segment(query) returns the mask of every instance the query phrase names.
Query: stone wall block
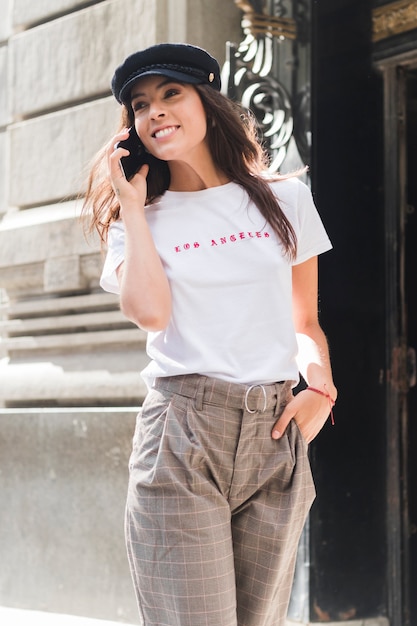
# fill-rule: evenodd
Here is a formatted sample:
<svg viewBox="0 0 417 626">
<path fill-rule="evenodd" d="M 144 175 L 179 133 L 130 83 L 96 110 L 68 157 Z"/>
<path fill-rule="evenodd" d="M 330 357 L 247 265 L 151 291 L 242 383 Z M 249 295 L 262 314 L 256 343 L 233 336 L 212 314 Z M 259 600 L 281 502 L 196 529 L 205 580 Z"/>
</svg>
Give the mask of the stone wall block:
<svg viewBox="0 0 417 626">
<path fill-rule="evenodd" d="M 5 290 L 10 298 L 24 296 L 29 297 L 43 293 L 43 263 L 34 263 L 29 265 L 17 265 L 0 268 L 0 282 L 1 288 Z"/>
<path fill-rule="evenodd" d="M 211 0 L 211 3 L 204 0 L 187 0 L 186 27 L 186 38 L 189 43 L 204 47 L 216 57 L 221 65 L 225 62 L 226 42 L 231 41 L 239 42 L 242 37 L 240 25 L 242 13 L 236 6 L 233 1 L 225 2 L 222 0 Z"/>
<path fill-rule="evenodd" d="M 46 293 L 51 292 L 56 293 L 72 291 L 77 291 L 87 287 L 87 283 L 81 271 L 80 258 L 78 255 L 70 255 L 62 257 L 46 260 L 44 268 L 44 290 Z"/>
<path fill-rule="evenodd" d="M 84 237 L 79 220 L 75 217 L 38 224 L 32 224 L 13 229 L 0 229 L 0 269 L 7 268 L 17 265 L 30 265 L 41 262 L 47 259 L 57 259 L 74 255 L 91 254 L 92 250 L 91 245 Z"/>
<path fill-rule="evenodd" d="M 51 206 L 48 219 L 48 212 L 41 213 L 44 221 L 36 222 L 31 213 L 37 213 L 38 209 L 18 213 L 15 220 L 5 220 L 0 226 L 0 285 L 12 293 L 17 293 L 26 289 L 33 293 L 33 289 L 50 292 L 77 291 L 88 286 L 97 288 L 104 257 L 97 237 L 86 238 L 74 203 L 60 204 Z"/>
<path fill-rule="evenodd" d="M 74 11 L 79 7 L 85 6 L 85 0 L 14 0 L 13 5 L 12 21 L 14 27 L 22 28 L 29 24 L 35 23 L 51 19 L 56 15 Z M 98 3 L 104 0 L 97 0 Z"/>
<path fill-rule="evenodd" d="M 0 127 L 6 126 L 9 121 L 8 94 L 7 90 L 4 88 L 7 84 L 7 68 L 8 46 L 0 47 L 0 86 L 1 84 L 0 93 Z"/>
<path fill-rule="evenodd" d="M 233 0 L 226 1 L 222 0 L 157 0 L 156 41 L 185 42 L 203 47 L 216 57 L 221 65 L 225 62 L 226 41 L 239 42 L 243 38 L 240 26 L 242 11 L 237 8 Z"/>
<path fill-rule="evenodd" d="M 14 119 L 58 107 L 110 92 L 110 82 L 114 69 L 128 54 L 142 46 L 154 44 L 154 0 L 109 0 L 21 33 L 10 39 L 10 87 Z"/>
<path fill-rule="evenodd" d="M 2 215 L 2 214 L 6 212 L 8 208 L 8 163 L 7 154 L 8 138 L 6 132 L 0 132 L 0 220 Z"/>
<path fill-rule="evenodd" d="M 119 107 L 113 97 L 104 99 L 23 122 L 10 127 L 10 204 L 21 207 L 45 204 L 77 195 L 85 186 L 88 164 L 93 156 L 111 137 L 117 126 L 119 118 Z"/>
<path fill-rule="evenodd" d="M 8 210 L 8 170 L 9 166 L 8 141 L 6 130 L 1 130 L 0 133 L 0 216 Z M 3 87 L 0 87 L 0 127 L 5 129 L 9 121 L 8 96 L 8 92 L 4 87 L 7 83 L 7 65 L 8 47 L 4 46 L 0 48 L 0 85 Z M 2 20 L 0 20 L 0 34 L 4 25 Z"/>
<path fill-rule="evenodd" d="M 90 288 L 95 289 L 99 288 L 99 281 L 101 274 L 104 262 L 104 251 L 87 255 L 80 257 L 80 263 L 81 271 L 85 281 L 90 285 Z"/>
<path fill-rule="evenodd" d="M 11 31 L 12 13 L 12 0 L 0 0 L 0 10 L 1 14 L 0 25 L 0 41 L 6 41 L 10 35 Z"/>
</svg>

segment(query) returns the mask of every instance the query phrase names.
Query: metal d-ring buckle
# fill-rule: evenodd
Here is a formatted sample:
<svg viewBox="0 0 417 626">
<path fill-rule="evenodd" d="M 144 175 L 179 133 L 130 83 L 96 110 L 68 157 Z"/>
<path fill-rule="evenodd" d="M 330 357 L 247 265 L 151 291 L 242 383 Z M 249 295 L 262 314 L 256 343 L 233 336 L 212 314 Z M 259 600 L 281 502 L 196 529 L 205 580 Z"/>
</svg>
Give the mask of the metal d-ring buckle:
<svg viewBox="0 0 417 626">
<path fill-rule="evenodd" d="M 251 385 L 246 391 L 245 395 L 245 399 L 244 406 L 245 404 L 245 409 L 248 413 L 253 414 L 257 412 L 257 410 L 250 410 L 248 406 L 248 398 L 251 391 L 253 389 L 258 387 L 262 389 L 264 400 L 264 406 L 261 412 L 265 412 L 267 408 L 267 396 L 266 391 L 263 385 L 261 384 L 254 384 L 256 385 Z"/>
</svg>

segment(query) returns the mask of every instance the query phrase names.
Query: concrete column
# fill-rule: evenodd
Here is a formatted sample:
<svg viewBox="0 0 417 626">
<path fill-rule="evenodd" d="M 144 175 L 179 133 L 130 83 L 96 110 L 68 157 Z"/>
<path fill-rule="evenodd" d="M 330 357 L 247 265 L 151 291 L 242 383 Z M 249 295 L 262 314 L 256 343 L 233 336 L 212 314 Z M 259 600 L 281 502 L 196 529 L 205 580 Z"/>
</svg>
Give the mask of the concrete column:
<svg viewBox="0 0 417 626">
<path fill-rule="evenodd" d="M 137 609 L 124 546 L 124 511 L 127 480 L 127 467 L 135 418 L 133 409 L 44 409 L 0 410 L 0 453 L 1 465 L 0 482 L 2 495 L 0 545 L 2 564 L 0 571 L 0 605 L 138 623 Z"/>
</svg>

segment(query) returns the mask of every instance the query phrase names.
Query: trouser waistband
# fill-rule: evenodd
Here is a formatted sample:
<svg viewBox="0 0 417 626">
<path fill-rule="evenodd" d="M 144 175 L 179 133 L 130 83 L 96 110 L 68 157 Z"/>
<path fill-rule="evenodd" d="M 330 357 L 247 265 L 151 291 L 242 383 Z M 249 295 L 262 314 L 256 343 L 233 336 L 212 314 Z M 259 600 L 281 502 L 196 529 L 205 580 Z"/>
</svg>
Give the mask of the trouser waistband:
<svg viewBox="0 0 417 626">
<path fill-rule="evenodd" d="M 282 400 L 287 397 L 291 387 L 291 381 L 282 381 L 270 384 L 258 384 L 248 385 L 229 382 L 197 374 L 189 374 L 157 378 L 154 383 L 154 388 L 169 391 L 185 397 L 196 399 L 196 409 L 201 411 L 203 404 L 209 404 L 244 410 L 250 413 L 262 413 L 266 411 L 273 410 L 278 413 Z"/>
</svg>

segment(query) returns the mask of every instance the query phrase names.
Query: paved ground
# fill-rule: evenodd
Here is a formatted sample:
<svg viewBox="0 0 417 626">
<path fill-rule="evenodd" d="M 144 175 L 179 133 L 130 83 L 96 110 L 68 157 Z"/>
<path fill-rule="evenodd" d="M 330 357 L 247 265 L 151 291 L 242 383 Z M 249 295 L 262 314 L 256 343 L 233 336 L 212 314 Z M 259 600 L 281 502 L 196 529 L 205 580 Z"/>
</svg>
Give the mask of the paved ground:
<svg viewBox="0 0 417 626">
<path fill-rule="evenodd" d="M 8 608 L 4 607 L 0 607 L 0 625 L 3 626 L 124 626 L 120 622 L 106 621 L 82 617 L 35 611 L 23 610 Z"/>
<path fill-rule="evenodd" d="M 101 620 L 82 617 L 26 610 L 13 609 L 0 606 L 0 626 L 134 626 L 118 622 Z M 326 622 L 326 626 L 389 626 L 387 618 L 376 618 L 372 619 L 344 622 Z M 287 621 L 287 626 L 303 626 L 299 623 Z"/>
</svg>

